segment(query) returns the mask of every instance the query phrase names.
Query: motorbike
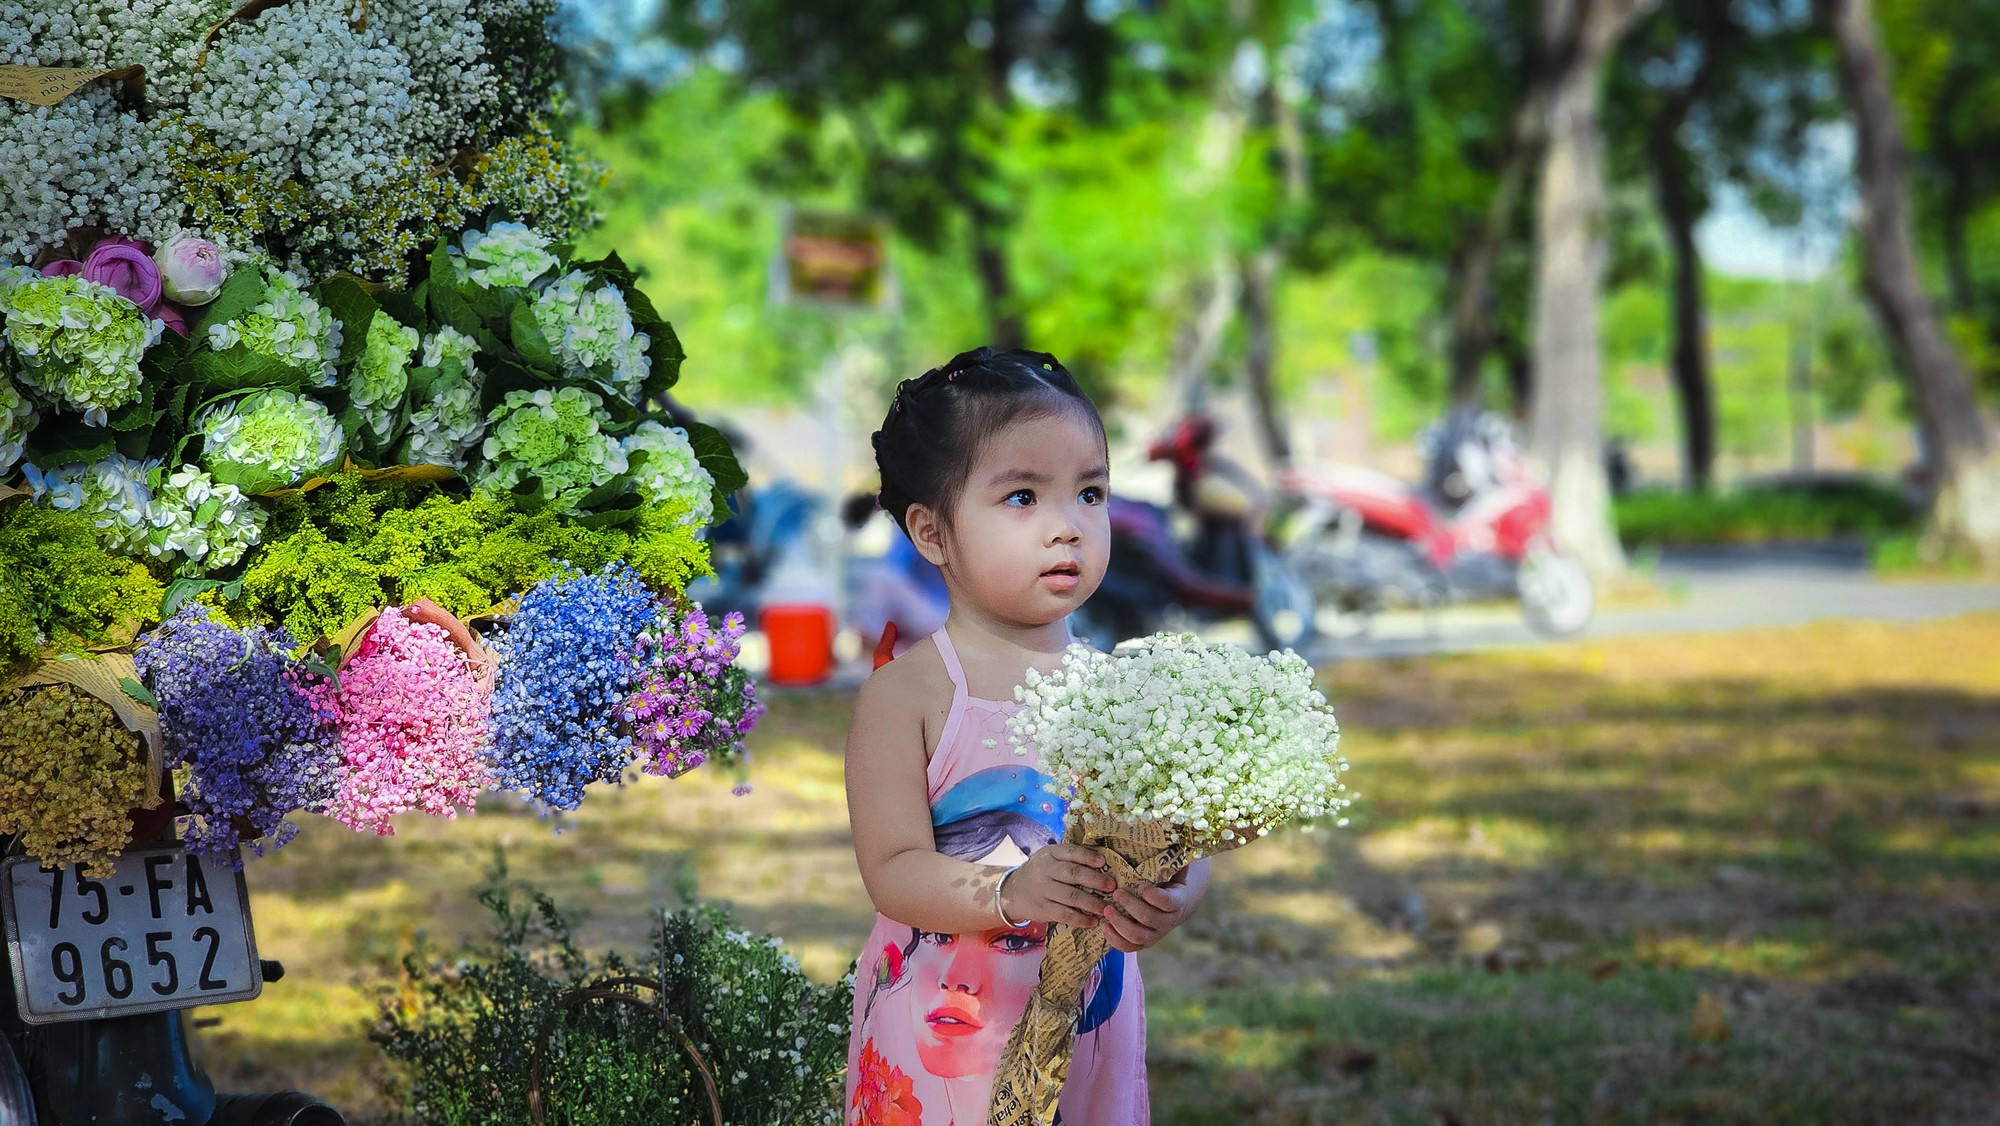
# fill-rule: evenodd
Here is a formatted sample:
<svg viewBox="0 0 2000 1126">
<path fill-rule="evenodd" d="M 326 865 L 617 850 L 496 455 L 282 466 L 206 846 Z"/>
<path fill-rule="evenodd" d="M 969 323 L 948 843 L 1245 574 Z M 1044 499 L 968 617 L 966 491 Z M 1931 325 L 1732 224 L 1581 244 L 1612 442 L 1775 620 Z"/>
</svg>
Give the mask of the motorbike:
<svg viewBox="0 0 2000 1126">
<path fill-rule="evenodd" d="M 1431 609 L 1450 602 L 1495 599 L 1518 600 L 1526 623 L 1540 634 L 1563 637 L 1583 630 L 1594 612 L 1594 592 L 1588 572 L 1550 534 L 1551 495 L 1518 449 L 1507 422 L 1496 414 L 1460 411 L 1426 434 L 1424 483 L 1415 486 L 1383 473 L 1354 466 L 1285 471 L 1279 479 L 1290 509 L 1285 538 L 1288 556 L 1304 579 L 1351 633 L 1365 633 L 1376 612 L 1396 602 Z"/>
<path fill-rule="evenodd" d="M 251 999 L 284 975 L 282 964 L 256 956 L 242 876 L 223 860 L 184 853 L 172 834 L 173 794 L 169 780 L 160 807 L 133 809 L 131 840 L 112 877 L 92 880 L 73 868 L 43 869 L 35 860 L 13 855 L 0 864 L 0 897 L 8 940 L 0 964 L 0 1126 L 118 1126 L 171 1122 L 200 1126 L 342 1126 L 339 1111 L 297 1090 L 254 1094 L 219 1093 L 193 1058 L 182 1013 L 198 1005 Z M 0 854 L 14 852 L 15 840 L 0 836 Z"/>
<path fill-rule="evenodd" d="M 1262 644 L 1271 649 L 1303 648 L 1316 633 L 1314 592 L 1264 534 L 1256 504 L 1216 504 L 1209 495 L 1215 473 L 1242 472 L 1211 453 L 1214 423 L 1197 414 L 1148 447 L 1148 460 L 1172 462 L 1175 470 L 1174 506 L 1170 507 L 1113 495 L 1108 504 L 1111 541 L 1108 570 L 1097 592 L 1070 618 L 1073 633 L 1108 651 L 1117 641 L 1158 632 L 1173 613 L 1200 620 L 1249 617 Z"/>
</svg>

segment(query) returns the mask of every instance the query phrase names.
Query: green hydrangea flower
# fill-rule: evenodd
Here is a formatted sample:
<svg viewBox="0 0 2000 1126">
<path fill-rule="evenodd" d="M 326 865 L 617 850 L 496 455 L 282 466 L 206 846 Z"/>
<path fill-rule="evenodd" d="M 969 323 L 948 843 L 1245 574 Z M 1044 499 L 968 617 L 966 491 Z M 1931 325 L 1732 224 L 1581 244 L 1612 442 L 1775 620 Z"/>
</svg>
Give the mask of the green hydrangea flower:
<svg viewBox="0 0 2000 1126">
<path fill-rule="evenodd" d="M 148 348 L 157 341 L 164 326 L 111 288 L 76 276 L 20 278 L 17 274 L 0 287 L 0 314 L 4 314 L 4 333 L 20 363 L 19 381 L 51 396 L 60 404 L 82 412 L 87 424 L 105 425 L 110 411 L 137 400 L 140 386 L 139 362 Z"/>
<path fill-rule="evenodd" d="M 205 441 L 201 461 L 218 482 L 234 485 L 249 495 L 287 487 L 338 464 L 343 451 L 343 433 L 326 406 L 293 392 L 267 389 L 210 408 L 197 419 L 196 428 Z"/>
<path fill-rule="evenodd" d="M 378 310 L 369 323 L 363 351 L 349 374 L 347 385 L 352 406 L 361 413 L 368 432 L 379 441 L 388 441 L 396 430 L 401 407 L 408 389 L 408 368 L 421 340 L 421 333 L 402 324 L 388 313 Z"/>
<path fill-rule="evenodd" d="M 649 420 L 640 424 L 624 443 L 628 464 L 635 460 L 632 455 L 643 452 L 646 456 L 633 472 L 633 483 L 647 499 L 679 513 L 678 522 L 698 528 L 706 526 L 713 517 L 713 478 L 700 463 L 684 429 Z"/>
<path fill-rule="evenodd" d="M 38 422 L 38 415 L 34 405 L 4 372 L 0 370 L 0 476 L 7 475 L 23 456 L 26 437 Z"/>
<path fill-rule="evenodd" d="M 519 222 L 499 222 L 484 231 L 468 231 L 462 236 L 457 265 L 463 276 L 476 285 L 492 288 L 513 287 L 526 288 L 559 265 L 559 260 L 549 252 L 550 240 Z"/>
<path fill-rule="evenodd" d="M 240 344 L 258 354 L 268 356 L 306 371 L 318 387 L 332 386 L 336 377 L 335 362 L 342 349 L 341 321 L 305 292 L 304 284 L 294 275 L 275 269 L 265 270 L 266 288 L 262 301 L 234 320 L 209 327 L 207 341 L 218 353 Z"/>
<path fill-rule="evenodd" d="M 429 403 L 417 406 L 410 420 L 409 435 L 400 452 L 401 463 L 439 465 L 462 471 L 469 453 L 485 434 L 486 416 L 481 404 L 484 375 L 476 368 L 477 344 L 470 337 L 444 325 L 425 340 L 421 364 L 439 370 Z"/>
<path fill-rule="evenodd" d="M 602 431 L 608 420 L 601 397 L 579 388 L 566 387 L 554 390 L 512 391 L 489 415 L 490 428 L 482 448 L 486 464 L 473 480 L 476 487 L 505 492 L 525 480 L 539 482 L 553 507 L 571 511 L 586 494 L 626 471 L 626 458 L 620 443 Z"/>
<path fill-rule="evenodd" d="M 538 326 L 572 376 L 592 381 L 622 399 L 636 403 L 651 368 L 648 352 L 651 337 L 637 331 L 621 291 L 612 284 L 593 287 L 587 275 L 573 271 L 554 282 L 535 299 L 531 309 Z"/>
</svg>

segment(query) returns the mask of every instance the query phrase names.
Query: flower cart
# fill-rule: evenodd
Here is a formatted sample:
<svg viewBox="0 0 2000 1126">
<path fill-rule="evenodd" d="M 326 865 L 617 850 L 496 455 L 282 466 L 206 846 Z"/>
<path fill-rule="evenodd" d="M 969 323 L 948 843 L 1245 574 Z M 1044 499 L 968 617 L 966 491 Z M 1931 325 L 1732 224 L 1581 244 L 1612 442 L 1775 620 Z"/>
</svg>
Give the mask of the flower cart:
<svg viewBox="0 0 2000 1126">
<path fill-rule="evenodd" d="M 339 1123 L 339 1113 L 302 1094 L 218 1096 L 189 1055 L 179 1014 L 194 1005 L 254 998 L 281 970 L 258 956 L 243 862 L 289 841 L 302 814 L 389 836 L 399 815 L 461 816 L 492 790 L 560 811 L 633 768 L 673 776 L 705 763 L 742 770 L 742 739 L 760 710 L 736 657 L 741 621 L 711 621 L 683 592 L 708 567 L 704 533 L 744 478 L 725 439 L 672 404 L 684 354 L 622 260 L 576 254 L 600 174 L 563 144 L 551 0 L 91 0 L 69 5 L 0 1 L 0 160 L 12 189 L 0 203 L 0 842 L 8 972 L 0 975 L 0 1123 Z"/>
</svg>

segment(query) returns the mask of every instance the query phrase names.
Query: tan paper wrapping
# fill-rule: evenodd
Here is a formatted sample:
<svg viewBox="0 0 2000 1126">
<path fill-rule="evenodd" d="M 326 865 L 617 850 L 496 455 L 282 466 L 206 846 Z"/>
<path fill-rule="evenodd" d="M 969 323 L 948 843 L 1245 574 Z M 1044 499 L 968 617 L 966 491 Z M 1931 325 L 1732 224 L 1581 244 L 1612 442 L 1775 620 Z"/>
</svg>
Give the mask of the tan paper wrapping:
<svg viewBox="0 0 2000 1126">
<path fill-rule="evenodd" d="M 73 686 L 111 707 L 125 727 L 141 737 L 146 748 L 149 779 L 148 796 L 142 807 L 150 809 L 159 805 L 164 762 L 158 718 L 155 711 L 126 694 L 122 682 L 127 679 L 138 681 L 132 656 L 122 652 L 108 652 L 85 658 L 61 658 L 48 661 L 14 682 L 11 687 L 29 687 L 62 684 Z"/>
<path fill-rule="evenodd" d="M 110 69 L 98 69 L 9 65 L 0 67 L 0 96 L 46 107 L 56 106 L 90 83 L 103 79 L 119 79 L 135 99 L 141 96 L 144 68 L 137 65 Z"/>
<path fill-rule="evenodd" d="M 1053 1121 L 1072 1056 L 1075 1026 L 1081 1014 L 1083 993 L 1090 975 L 1110 947 L 1101 929 L 1083 930 L 1054 923 L 1050 928 L 1037 987 L 1003 1054 L 993 1090 L 989 1121 L 992 1126 L 1049 1126 Z M 1108 871 L 1122 888 L 1161 883 L 1197 858 L 1161 824 L 1098 818 L 1079 818 L 1068 827 L 1064 841 L 1098 849 L 1106 859 Z"/>
</svg>

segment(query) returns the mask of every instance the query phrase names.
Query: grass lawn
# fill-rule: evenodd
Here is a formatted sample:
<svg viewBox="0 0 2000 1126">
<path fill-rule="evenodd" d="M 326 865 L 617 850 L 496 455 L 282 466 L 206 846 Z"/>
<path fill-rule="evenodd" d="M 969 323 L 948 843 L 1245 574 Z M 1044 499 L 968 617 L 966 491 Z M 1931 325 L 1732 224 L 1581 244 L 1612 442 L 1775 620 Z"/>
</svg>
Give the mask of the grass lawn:
<svg viewBox="0 0 2000 1126">
<path fill-rule="evenodd" d="M 1993 1122 L 2000 1102 L 2000 614 L 1918 624 L 1824 624 L 1789 630 L 1625 640 L 1437 660 L 1338 665 L 1325 670 L 1363 800 L 1348 831 L 1288 832 L 1217 860 L 1215 890 L 1203 914 L 1146 958 L 1155 1117 L 1159 1123 Z M 382 1109 L 377 1058 L 364 1033 L 376 997 L 396 987 L 394 960 L 420 930 L 450 942 L 484 924 L 470 891 L 501 849 L 511 870 L 586 914 L 590 943 L 639 948 L 651 904 L 676 902 L 684 889 L 732 901 L 748 924 L 784 935 L 815 976 L 836 977 L 856 951 L 870 915 L 847 845 L 838 753 L 849 697 L 797 693 L 778 698 L 756 741 L 755 793 L 736 799 L 724 778 L 649 779 L 595 796 L 561 828 L 497 804 L 456 825 L 406 818 L 393 839 L 365 839 L 322 821 L 248 873 L 261 945 L 290 971 L 257 1002 L 197 1012 L 203 1061 L 228 1090 L 299 1086 L 330 1098 L 363 1121 Z"/>
</svg>

